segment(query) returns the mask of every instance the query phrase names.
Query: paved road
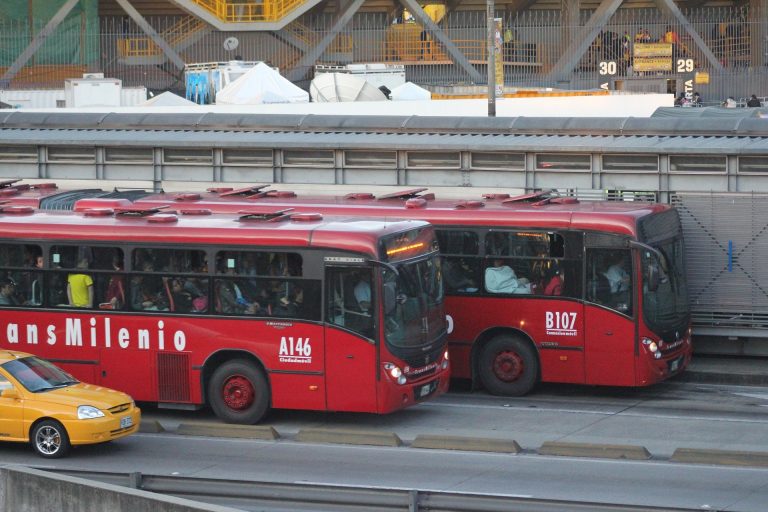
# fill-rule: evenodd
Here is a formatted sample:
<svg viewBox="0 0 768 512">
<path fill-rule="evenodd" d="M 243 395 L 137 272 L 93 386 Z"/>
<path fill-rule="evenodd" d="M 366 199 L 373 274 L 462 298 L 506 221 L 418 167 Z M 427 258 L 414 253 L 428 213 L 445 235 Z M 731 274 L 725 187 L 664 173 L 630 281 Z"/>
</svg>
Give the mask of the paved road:
<svg viewBox="0 0 768 512">
<path fill-rule="evenodd" d="M 313 413 L 290 411 L 273 411 L 264 422 L 288 438 L 307 427 L 351 428 L 394 432 L 407 443 L 420 434 L 443 434 L 516 440 L 524 449 L 536 450 L 544 441 L 563 441 L 589 443 L 643 445 L 657 458 L 669 458 L 676 448 L 707 448 L 744 451 L 768 451 L 768 388 L 728 386 L 673 382 L 637 390 L 546 385 L 530 395 L 520 398 L 495 397 L 483 393 L 453 392 L 434 401 L 387 416 L 338 413 Z M 167 430 L 173 430 L 182 422 L 219 422 L 209 411 L 165 411 L 145 410 L 145 420 L 158 420 Z"/>
</svg>

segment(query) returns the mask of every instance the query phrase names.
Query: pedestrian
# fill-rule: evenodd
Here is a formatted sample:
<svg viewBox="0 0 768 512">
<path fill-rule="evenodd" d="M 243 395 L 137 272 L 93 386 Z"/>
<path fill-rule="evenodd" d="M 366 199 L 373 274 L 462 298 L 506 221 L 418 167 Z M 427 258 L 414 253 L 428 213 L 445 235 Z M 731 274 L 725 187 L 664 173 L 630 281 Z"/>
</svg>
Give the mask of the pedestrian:
<svg viewBox="0 0 768 512">
<path fill-rule="evenodd" d="M 702 99 L 700 93 L 698 92 L 694 92 L 691 99 L 691 106 L 699 107 L 702 103 Z"/>
<path fill-rule="evenodd" d="M 762 105 L 761 101 L 757 98 L 755 94 L 752 94 L 750 99 L 746 102 L 746 107 L 762 107 Z"/>
<path fill-rule="evenodd" d="M 732 96 L 730 96 L 723 102 L 722 106 L 726 108 L 736 108 L 737 104 L 735 100 Z"/>
</svg>

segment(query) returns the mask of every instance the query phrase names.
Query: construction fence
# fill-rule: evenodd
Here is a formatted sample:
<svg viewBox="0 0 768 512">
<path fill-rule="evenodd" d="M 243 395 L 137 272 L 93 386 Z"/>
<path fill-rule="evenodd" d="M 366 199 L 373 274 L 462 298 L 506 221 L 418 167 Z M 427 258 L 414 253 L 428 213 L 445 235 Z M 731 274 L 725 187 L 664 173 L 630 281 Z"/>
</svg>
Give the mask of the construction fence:
<svg viewBox="0 0 768 512">
<path fill-rule="evenodd" d="M 677 21 L 656 9 L 619 9 L 600 30 L 596 30 L 581 58 L 562 73 L 557 73 L 563 55 L 584 30 L 594 11 L 584 9 L 567 21 L 560 10 L 529 10 L 510 15 L 507 11 L 500 12 L 505 39 L 501 56 L 506 86 L 581 89 L 603 88 L 660 92 L 700 92 L 706 102 L 721 102 L 726 96 L 743 97 L 754 93 L 766 97 L 767 20 L 750 18 L 748 7 L 704 7 L 682 11 L 707 50 Z M 82 69 L 122 79 L 125 86 L 145 86 L 153 90 L 183 90 L 183 71 L 174 65 L 155 42 L 128 17 L 99 17 L 95 23 L 81 21 L 77 31 L 64 25 L 49 37 L 45 47 L 58 50 L 39 53 L 4 87 L 9 88 L 61 88 L 62 73 L 77 77 Z M 355 63 L 395 63 L 405 65 L 408 80 L 428 86 L 480 85 L 441 42 L 440 37 L 415 22 L 400 20 L 394 13 L 357 13 L 351 22 L 331 39 L 317 63 L 336 65 Z M 193 16 L 147 17 L 147 21 L 186 63 L 224 61 L 239 57 L 249 61 L 264 61 L 286 73 L 299 65 L 301 57 L 321 43 L 332 30 L 334 15 L 305 15 L 278 31 L 220 32 Z M 449 12 L 437 25 L 484 80 L 487 75 L 486 13 L 479 11 Z M 28 45 L 37 28 L 30 30 L 28 21 L 0 18 L 0 65 L 6 66 Z M 298 84 L 306 86 L 312 75 L 312 66 L 306 64 Z M 237 48 L 223 42 L 236 37 Z M 659 57 L 648 53 L 648 49 L 660 51 Z"/>
</svg>

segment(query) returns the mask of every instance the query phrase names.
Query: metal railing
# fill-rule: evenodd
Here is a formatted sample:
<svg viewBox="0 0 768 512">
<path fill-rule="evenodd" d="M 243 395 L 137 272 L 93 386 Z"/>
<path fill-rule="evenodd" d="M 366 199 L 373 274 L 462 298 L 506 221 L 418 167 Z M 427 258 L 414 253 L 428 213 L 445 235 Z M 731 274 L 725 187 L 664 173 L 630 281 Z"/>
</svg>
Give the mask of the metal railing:
<svg viewBox="0 0 768 512">
<path fill-rule="evenodd" d="M 190 40 L 207 27 L 207 24 L 201 20 L 193 16 L 187 16 L 180 20 L 168 29 L 159 34 L 170 46 L 175 48 L 182 44 L 186 41 Z M 131 37 L 117 40 L 118 54 L 122 57 L 144 57 L 161 55 L 164 51 L 149 37 Z"/>
<path fill-rule="evenodd" d="M 307 0 L 265 0 L 257 2 L 251 1 L 207 0 L 188 0 L 207 10 L 223 21 L 237 23 L 268 22 L 273 22 L 281 19 Z"/>
<path fill-rule="evenodd" d="M 596 512 L 694 512 L 699 509 L 637 505 L 530 498 L 508 495 L 480 494 L 395 488 L 270 482 L 153 475 L 130 473 L 103 472 L 45 468 L 44 471 L 117 485 L 209 503 L 242 507 L 256 506 L 265 512 L 292 510 L 323 510 L 342 509 L 349 512 L 433 511 L 502 512 L 513 510 L 519 512 L 539 512 L 553 510 L 564 512 L 581 512 L 585 510 Z"/>
</svg>

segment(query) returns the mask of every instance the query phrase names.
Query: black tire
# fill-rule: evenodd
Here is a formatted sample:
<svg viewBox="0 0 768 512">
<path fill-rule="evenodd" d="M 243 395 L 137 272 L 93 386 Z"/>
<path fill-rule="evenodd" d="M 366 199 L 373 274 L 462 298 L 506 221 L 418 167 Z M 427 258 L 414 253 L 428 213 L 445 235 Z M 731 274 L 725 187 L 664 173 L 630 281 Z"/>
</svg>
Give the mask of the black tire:
<svg viewBox="0 0 768 512">
<path fill-rule="evenodd" d="M 62 424 L 54 420 L 44 420 L 34 426 L 30 438 L 30 443 L 37 454 L 45 458 L 53 459 L 63 457 L 68 454 L 71 448 L 71 444 L 67 433 Z"/>
<path fill-rule="evenodd" d="M 538 381 L 539 375 L 539 362 L 537 354 L 532 345 L 527 341 L 518 336 L 510 335 L 500 335 L 490 340 L 480 351 L 478 367 L 479 375 L 481 381 L 486 390 L 495 395 L 510 396 L 522 396 L 531 391 Z"/>
<path fill-rule="evenodd" d="M 262 370 L 252 363 L 246 360 L 236 359 L 224 363 L 215 370 L 209 382 L 208 389 L 208 400 L 215 414 L 225 422 L 237 424 L 254 424 L 261 420 L 269 409 L 270 393 L 267 380 Z"/>
</svg>

